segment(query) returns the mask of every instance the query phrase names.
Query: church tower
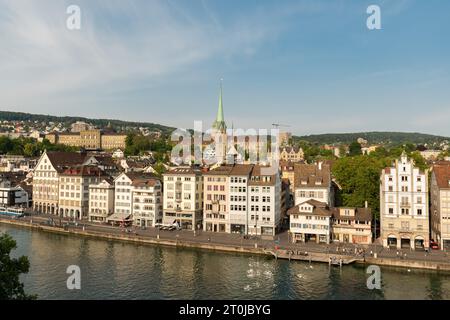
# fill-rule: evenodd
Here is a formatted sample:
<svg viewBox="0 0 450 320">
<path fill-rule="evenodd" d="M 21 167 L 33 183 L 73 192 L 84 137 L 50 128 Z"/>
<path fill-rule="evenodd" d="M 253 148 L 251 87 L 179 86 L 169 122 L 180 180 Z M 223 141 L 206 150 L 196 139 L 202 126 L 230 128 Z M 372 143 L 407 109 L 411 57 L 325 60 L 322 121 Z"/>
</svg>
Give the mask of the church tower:
<svg viewBox="0 0 450 320">
<path fill-rule="evenodd" d="M 219 103 L 217 115 L 215 120 L 212 126 L 213 129 L 221 133 L 226 133 L 227 128 L 226 125 L 224 118 L 223 103 L 223 96 L 222 81 L 221 79 L 219 98 Z"/>
<path fill-rule="evenodd" d="M 226 159 L 227 139 L 227 127 L 224 119 L 223 100 L 223 91 L 222 80 L 221 78 L 219 97 L 219 102 L 217 114 L 216 119 L 212 126 L 212 130 L 211 134 L 215 142 L 215 155 L 217 163 L 224 163 Z"/>
</svg>

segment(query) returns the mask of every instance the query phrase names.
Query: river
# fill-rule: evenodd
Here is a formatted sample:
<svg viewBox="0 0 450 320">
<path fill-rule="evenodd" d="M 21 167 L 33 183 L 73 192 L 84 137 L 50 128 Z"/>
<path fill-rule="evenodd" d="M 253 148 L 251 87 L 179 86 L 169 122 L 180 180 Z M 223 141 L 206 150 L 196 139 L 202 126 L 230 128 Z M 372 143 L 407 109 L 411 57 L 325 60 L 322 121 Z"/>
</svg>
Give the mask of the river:
<svg viewBox="0 0 450 320">
<path fill-rule="evenodd" d="M 27 293 L 37 294 L 39 299 L 300 299 L 450 299 L 450 274 L 419 270 L 412 270 L 381 267 L 382 290 L 369 290 L 366 284 L 368 275 L 365 266 L 357 265 L 338 267 L 330 267 L 326 264 L 292 262 L 264 257 L 152 246 L 145 246 L 47 233 L 0 225 L 0 232 L 8 232 L 17 242 L 18 248 L 13 252 L 14 256 L 25 255 L 29 257 L 31 267 L 29 273 L 21 277 Z M 81 271 L 81 290 L 68 290 L 66 284 L 69 275 L 65 273 L 69 265 L 78 265 Z"/>
</svg>

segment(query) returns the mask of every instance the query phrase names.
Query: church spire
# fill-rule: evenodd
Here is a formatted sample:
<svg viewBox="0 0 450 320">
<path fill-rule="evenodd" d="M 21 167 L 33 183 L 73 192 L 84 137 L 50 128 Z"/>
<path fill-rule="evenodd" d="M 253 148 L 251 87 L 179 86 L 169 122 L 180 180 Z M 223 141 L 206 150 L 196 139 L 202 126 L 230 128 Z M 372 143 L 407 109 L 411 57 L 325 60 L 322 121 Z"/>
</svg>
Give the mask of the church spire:
<svg viewBox="0 0 450 320">
<path fill-rule="evenodd" d="M 224 118 L 223 105 L 223 90 L 222 86 L 223 80 L 222 78 L 220 84 L 219 103 L 218 110 L 216 119 L 214 123 L 213 124 L 213 128 L 220 131 L 225 132 L 226 130 L 226 126 Z"/>
</svg>

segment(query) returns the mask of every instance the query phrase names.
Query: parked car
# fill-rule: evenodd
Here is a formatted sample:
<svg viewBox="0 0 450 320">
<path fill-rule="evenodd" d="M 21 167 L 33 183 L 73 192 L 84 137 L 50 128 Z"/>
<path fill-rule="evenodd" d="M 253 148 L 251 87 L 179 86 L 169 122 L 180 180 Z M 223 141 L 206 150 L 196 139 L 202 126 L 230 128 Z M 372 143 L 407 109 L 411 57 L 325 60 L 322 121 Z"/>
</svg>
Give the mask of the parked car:
<svg viewBox="0 0 450 320">
<path fill-rule="evenodd" d="M 430 243 L 430 248 L 434 250 L 438 250 L 439 248 L 439 244 L 437 243 L 433 240 L 431 240 Z"/>
</svg>

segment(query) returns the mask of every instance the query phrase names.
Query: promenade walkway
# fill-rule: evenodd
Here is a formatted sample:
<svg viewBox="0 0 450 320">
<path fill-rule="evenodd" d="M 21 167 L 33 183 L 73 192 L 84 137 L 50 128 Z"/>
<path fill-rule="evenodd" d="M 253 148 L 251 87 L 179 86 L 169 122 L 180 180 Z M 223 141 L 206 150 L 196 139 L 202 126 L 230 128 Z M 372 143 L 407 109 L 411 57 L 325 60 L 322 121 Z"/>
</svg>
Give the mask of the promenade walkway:
<svg viewBox="0 0 450 320">
<path fill-rule="evenodd" d="M 103 224 L 99 224 L 86 221 L 78 221 L 76 225 L 67 219 L 61 219 L 56 216 L 37 214 L 20 218 L 19 217 L 18 221 L 35 225 L 50 225 L 63 228 L 62 227 L 70 222 L 68 229 L 73 230 L 94 232 L 133 237 L 141 239 L 155 239 L 185 242 L 186 243 L 219 245 L 232 246 L 238 248 L 252 249 L 256 248 L 269 250 L 273 252 L 277 250 L 285 251 L 304 252 L 319 254 L 335 255 L 345 256 L 349 259 L 362 260 L 373 258 L 376 252 L 378 258 L 394 259 L 400 261 L 423 261 L 441 263 L 450 263 L 450 258 L 448 252 L 438 250 L 434 250 L 428 253 L 424 251 L 415 251 L 407 249 L 387 249 L 378 244 L 366 245 L 360 245 L 336 243 L 332 243 L 328 245 L 312 243 L 298 243 L 294 244 L 289 241 L 289 235 L 287 231 L 283 231 L 271 240 L 265 240 L 258 237 L 257 239 L 244 239 L 243 235 L 235 234 L 231 234 L 207 232 L 199 230 L 195 232 L 190 230 L 185 230 L 163 231 L 156 228 L 152 228 L 142 229 L 134 227 L 129 227 L 126 229 Z M 10 220 L 10 218 L 0 216 L 0 220 Z"/>
</svg>

